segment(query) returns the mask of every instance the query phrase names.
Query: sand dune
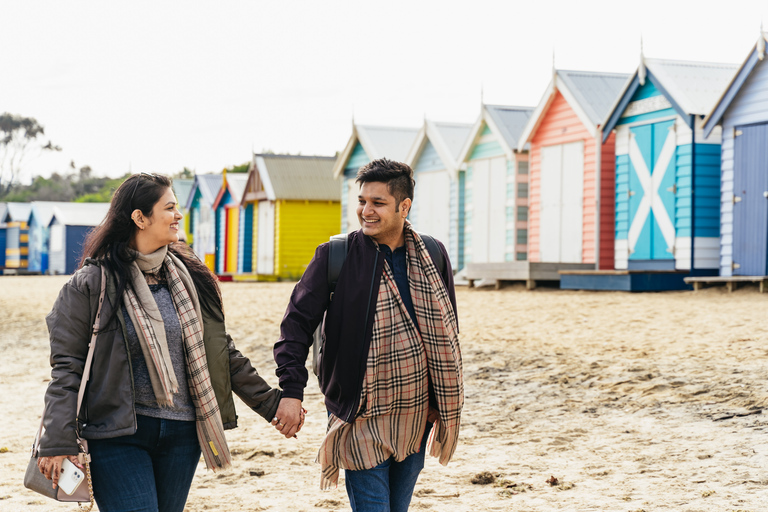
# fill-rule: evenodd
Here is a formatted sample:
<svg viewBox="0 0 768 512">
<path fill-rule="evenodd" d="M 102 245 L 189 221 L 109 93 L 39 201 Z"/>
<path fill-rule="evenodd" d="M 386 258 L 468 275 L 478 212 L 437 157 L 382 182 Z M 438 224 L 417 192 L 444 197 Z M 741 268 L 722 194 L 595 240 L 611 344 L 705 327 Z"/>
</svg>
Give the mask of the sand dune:
<svg viewBox="0 0 768 512">
<path fill-rule="evenodd" d="M 768 508 L 768 298 L 749 287 L 728 295 L 724 288 L 657 294 L 593 293 L 511 287 L 499 291 L 458 289 L 458 301 L 465 374 L 466 400 L 460 443 L 454 461 L 446 468 L 430 458 L 417 486 L 411 510 L 461 511 L 764 511 Z M 286 440 L 239 402 L 240 428 L 227 434 L 235 461 L 233 470 L 216 475 L 199 466 L 187 506 L 188 511 L 218 510 L 225 511 L 253 510 L 300 511 L 349 510 L 343 486 L 330 491 L 319 491 L 319 472 L 314 458 L 325 428 L 325 413 L 316 382 L 311 382 L 304 402 L 310 413 L 298 440 Z M 8 418 L 0 432 L 0 492 L 0 510 L 75 510 L 73 504 L 57 504 L 24 489 L 21 482 L 49 375 L 47 335 L 43 319 L 67 277 L 4 277 L 0 279 L 0 405 Z M 271 352 L 292 283 L 260 284 L 226 283 L 222 285 L 229 330 L 238 346 L 272 384 L 277 384 Z"/>
</svg>

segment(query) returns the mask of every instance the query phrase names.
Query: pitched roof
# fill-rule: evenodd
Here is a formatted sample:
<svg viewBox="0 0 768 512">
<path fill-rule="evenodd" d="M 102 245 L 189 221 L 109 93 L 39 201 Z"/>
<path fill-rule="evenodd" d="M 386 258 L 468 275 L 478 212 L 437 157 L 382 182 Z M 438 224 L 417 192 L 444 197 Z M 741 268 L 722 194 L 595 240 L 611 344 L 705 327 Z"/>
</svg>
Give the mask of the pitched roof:
<svg viewBox="0 0 768 512">
<path fill-rule="evenodd" d="M 212 207 L 215 201 L 222 184 L 223 178 L 221 174 L 197 174 L 195 176 L 193 185 L 188 197 L 185 207 L 189 210 L 196 194 L 199 190 L 203 201 L 208 207 Z"/>
<path fill-rule="evenodd" d="M 708 114 L 735 73 L 738 65 L 717 63 L 653 59 L 642 58 L 640 66 L 629 79 L 606 115 L 603 124 L 603 141 L 609 137 L 638 88 L 641 87 L 640 80 L 641 71 L 667 99 L 678 114 L 683 117 Z"/>
<path fill-rule="evenodd" d="M 338 183 L 333 176 L 333 168 L 336 157 L 263 154 L 254 154 L 255 162 L 268 199 L 336 201 L 340 201 L 341 192 Z"/>
<path fill-rule="evenodd" d="M 228 173 L 226 180 L 226 188 L 222 185 L 219 190 L 213 204 L 214 209 L 218 208 L 221 201 L 225 194 L 225 190 L 229 192 L 233 203 L 240 205 L 244 193 L 248 176 L 247 174 L 239 173 Z"/>
<path fill-rule="evenodd" d="M 174 179 L 172 183 L 172 187 L 177 200 L 181 205 L 185 205 L 189 196 L 194 183 L 194 179 L 182 179 Z"/>
<path fill-rule="evenodd" d="M 53 216 L 55 207 L 68 204 L 68 202 L 50 201 L 34 201 L 30 203 L 31 205 L 31 212 L 29 218 L 30 222 L 33 216 L 36 218 L 38 224 L 44 226 L 48 226 Z"/>
<path fill-rule="evenodd" d="M 495 123 L 508 146 L 513 149 L 517 148 L 519 139 L 534 110 L 532 107 L 515 107 L 496 105 L 486 105 L 485 107 L 489 115 Z"/>
<path fill-rule="evenodd" d="M 5 222 L 5 218 L 7 211 L 7 203 L 3 202 L 0 202 L 0 225 L 3 225 Z"/>
<path fill-rule="evenodd" d="M 50 224 L 57 220 L 59 224 L 75 226 L 96 226 L 100 224 L 106 216 L 110 203 L 63 203 L 54 207 L 54 210 Z"/>
<path fill-rule="evenodd" d="M 458 159 L 465 142 L 472 131 L 472 124 L 436 122 L 425 120 L 403 162 L 414 168 L 428 142 L 431 142 L 445 169 L 453 174 L 458 170 Z"/>
<path fill-rule="evenodd" d="M 757 42 L 737 72 L 734 74 L 732 79 L 703 121 L 703 126 L 704 136 L 708 137 L 712 131 L 720 122 L 726 111 L 759 62 L 765 58 L 766 43 L 768 42 L 768 32 L 761 32 Z"/>
<path fill-rule="evenodd" d="M 6 212 L 3 221 L 6 222 L 27 222 L 31 211 L 31 203 L 9 202 L 6 205 Z"/>
<path fill-rule="evenodd" d="M 353 128 L 353 132 L 345 148 L 336 161 L 332 173 L 335 179 L 341 176 L 350 157 L 358 141 L 370 159 L 374 160 L 385 157 L 391 160 L 403 162 L 418 133 L 418 129 L 412 128 L 359 125 L 355 124 Z"/>
<path fill-rule="evenodd" d="M 527 123 L 518 143 L 519 151 L 532 139 L 556 95 L 559 91 L 582 123 L 590 132 L 595 133 L 627 81 L 630 75 L 617 73 L 612 73 L 566 70 L 556 70 L 542 98 Z"/>
</svg>

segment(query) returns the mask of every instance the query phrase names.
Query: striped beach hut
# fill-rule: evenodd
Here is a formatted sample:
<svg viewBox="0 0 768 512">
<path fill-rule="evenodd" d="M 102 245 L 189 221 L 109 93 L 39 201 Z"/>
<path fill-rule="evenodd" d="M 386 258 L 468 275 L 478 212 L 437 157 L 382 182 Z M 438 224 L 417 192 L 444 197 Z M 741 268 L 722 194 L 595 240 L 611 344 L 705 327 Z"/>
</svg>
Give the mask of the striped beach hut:
<svg viewBox="0 0 768 512">
<path fill-rule="evenodd" d="M 4 269 L 5 265 L 5 254 L 6 242 L 7 226 L 5 222 L 5 218 L 7 211 L 7 203 L 3 202 L 0 202 L 0 270 Z"/>
<path fill-rule="evenodd" d="M 183 241 L 190 245 L 193 243 L 193 238 L 191 230 L 191 221 L 187 207 L 187 200 L 190 194 L 194 181 L 193 179 L 174 179 L 172 183 L 172 187 L 178 203 L 179 203 L 179 208 L 183 216 L 182 220 L 180 222 L 180 233 L 183 233 Z"/>
<path fill-rule="evenodd" d="M 28 266 L 28 244 L 29 240 L 28 227 L 28 222 L 31 211 L 31 203 L 20 203 L 10 202 L 5 204 L 7 207 L 4 220 L 6 227 L 5 268 L 14 271 L 26 271 Z"/>
<path fill-rule="evenodd" d="M 341 225 L 341 232 L 351 232 L 360 228 L 356 210 L 358 202 L 359 186 L 355 185 L 356 174 L 359 168 L 373 160 L 385 157 L 391 160 L 402 162 L 406 159 L 408 152 L 411 148 L 419 130 L 414 128 L 405 128 L 361 125 L 353 124 L 353 130 L 346 146 L 335 162 L 332 172 L 333 178 L 341 180 L 341 206 L 342 210 Z"/>
<path fill-rule="evenodd" d="M 194 179 L 193 184 L 186 202 L 186 207 L 188 211 L 191 224 L 193 250 L 213 273 L 216 268 L 216 236 L 213 204 L 222 185 L 223 178 L 221 174 L 197 174 Z M 180 198 L 178 202 L 183 203 Z"/>
<path fill-rule="evenodd" d="M 61 203 L 54 207 L 50 223 L 49 248 L 49 263 L 48 272 L 52 274 L 71 274 L 75 272 L 82 255 L 83 244 L 88 233 L 103 221 L 109 209 L 109 203 Z"/>
<path fill-rule="evenodd" d="M 29 238 L 29 248 L 28 271 L 46 274 L 48 270 L 49 262 L 49 247 L 50 225 L 53 215 L 56 206 L 69 204 L 65 202 L 45 201 L 33 201 L 31 204 L 31 211 L 28 222 Z"/>
<path fill-rule="evenodd" d="M 472 129 L 472 124 L 435 122 L 426 119 L 404 161 L 414 170 L 415 187 L 413 205 L 409 213 L 409 219 L 417 230 L 430 234 L 442 242 L 447 247 L 452 267 L 458 269 L 459 225 L 459 200 L 458 157 Z"/>
<path fill-rule="evenodd" d="M 240 207 L 247 179 L 247 174 L 229 174 L 225 171 L 222 178 L 222 186 L 218 192 L 213 204 L 215 219 L 215 255 L 216 273 L 220 275 L 231 275 L 237 272 L 239 237 Z"/>
<path fill-rule="evenodd" d="M 528 149 L 518 150 L 519 138 L 532 113 L 534 108 L 484 104 L 459 155 L 459 196 L 460 214 L 459 218 L 458 269 L 466 268 L 466 276 L 471 280 L 484 278 L 501 279 L 507 263 L 527 260 L 528 174 Z"/>
<path fill-rule="evenodd" d="M 341 203 L 338 183 L 333 176 L 334 157 L 264 154 L 254 154 L 243 199 L 242 211 L 244 220 L 241 224 L 241 236 L 244 241 L 241 248 L 242 273 L 256 274 L 261 278 L 299 279 L 313 255 L 316 247 L 338 232 L 341 215 Z"/>
<path fill-rule="evenodd" d="M 528 259 L 532 262 L 542 262 L 558 264 L 584 264 L 584 268 L 613 268 L 614 174 L 614 138 L 610 135 L 603 144 L 601 134 L 601 123 L 630 75 L 624 74 L 560 70 L 553 70 L 553 76 L 540 102 L 528 122 L 518 143 L 518 150 L 522 151 L 529 143 L 529 190 Z"/>
<path fill-rule="evenodd" d="M 721 276 L 768 276 L 768 183 L 768 60 L 766 56 L 766 45 L 768 34 L 761 31 L 759 39 L 703 123 L 703 136 L 709 137 L 718 132 L 722 132 L 720 200 L 720 247 L 719 270 Z"/>
<path fill-rule="evenodd" d="M 615 268 L 648 271 L 686 271 L 715 274 L 720 265 L 720 172 L 721 130 L 712 130 L 707 137 L 701 130 L 703 117 L 710 112 L 737 69 L 736 65 L 654 59 L 646 59 L 641 55 L 640 65 L 622 90 L 604 122 L 603 142 L 615 135 L 616 170 L 615 201 Z"/>
</svg>

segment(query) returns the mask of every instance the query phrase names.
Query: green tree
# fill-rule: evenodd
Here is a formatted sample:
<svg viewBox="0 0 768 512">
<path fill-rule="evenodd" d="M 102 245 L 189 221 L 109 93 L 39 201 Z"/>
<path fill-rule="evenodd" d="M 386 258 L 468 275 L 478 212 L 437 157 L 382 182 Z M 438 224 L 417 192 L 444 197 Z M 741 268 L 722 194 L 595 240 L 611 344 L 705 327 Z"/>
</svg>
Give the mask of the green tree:
<svg viewBox="0 0 768 512">
<path fill-rule="evenodd" d="M 60 147 L 53 144 L 50 140 L 43 142 L 44 132 L 44 127 L 38 123 L 36 119 L 8 113 L 0 114 L 0 197 L 8 194 L 18 181 L 26 158 L 34 154 L 38 154 L 43 151 L 61 151 Z"/>
</svg>

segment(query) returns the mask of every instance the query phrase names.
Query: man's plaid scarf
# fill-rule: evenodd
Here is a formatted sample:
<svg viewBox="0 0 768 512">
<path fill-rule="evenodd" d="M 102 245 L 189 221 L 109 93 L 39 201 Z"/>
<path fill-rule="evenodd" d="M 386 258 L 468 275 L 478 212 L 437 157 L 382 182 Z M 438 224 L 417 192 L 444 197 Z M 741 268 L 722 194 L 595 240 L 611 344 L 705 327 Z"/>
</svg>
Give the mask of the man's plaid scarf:
<svg viewBox="0 0 768 512">
<path fill-rule="evenodd" d="M 393 457 L 399 462 L 418 451 L 425 428 L 428 409 L 428 373 L 431 378 L 440 416 L 431 432 L 427 447 L 428 452 L 445 466 L 450 460 L 457 445 L 463 401 L 463 377 L 456 316 L 443 281 L 421 238 L 406 221 L 405 237 L 408 260 L 409 287 L 419 329 L 414 324 L 400 296 L 391 267 L 387 263 L 380 284 L 359 412 L 353 423 L 348 423 L 332 414 L 329 418 L 327 435 L 322 444 L 317 459 L 322 467 L 321 488 L 327 488 L 337 484 L 339 468 L 354 470 L 370 469 Z"/>
<path fill-rule="evenodd" d="M 207 467 L 214 470 L 226 468 L 231 465 L 231 456 L 226 442 L 221 416 L 209 374 L 203 336 L 203 328 L 200 305 L 195 286 L 188 271 L 181 261 L 169 252 L 165 252 L 163 247 L 162 254 L 154 253 L 146 260 L 157 260 L 159 256 L 164 256 L 155 264 L 164 268 L 168 285 L 182 329 L 185 352 L 187 381 L 196 412 L 196 426 L 198 439 Z M 157 333 L 164 333 L 164 324 L 145 279 L 138 266 L 148 265 L 145 261 L 139 260 L 132 267 L 132 285 L 125 290 L 125 304 L 140 340 L 158 404 L 162 405 L 172 405 L 175 377 L 170 361 L 165 337 Z M 137 301 L 137 294 L 142 299 Z"/>
</svg>

